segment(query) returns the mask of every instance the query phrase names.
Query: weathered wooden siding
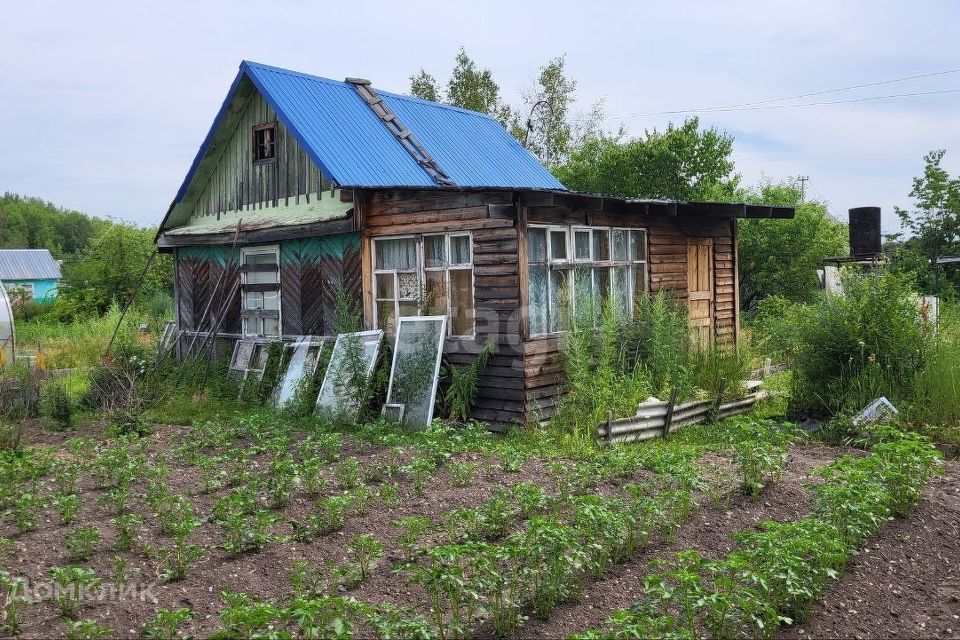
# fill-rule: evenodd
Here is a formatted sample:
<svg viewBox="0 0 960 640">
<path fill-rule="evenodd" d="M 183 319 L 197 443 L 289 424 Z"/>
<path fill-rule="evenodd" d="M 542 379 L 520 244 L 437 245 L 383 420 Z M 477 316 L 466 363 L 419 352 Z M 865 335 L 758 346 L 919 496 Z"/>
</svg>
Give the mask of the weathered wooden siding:
<svg viewBox="0 0 960 640">
<path fill-rule="evenodd" d="M 687 296 L 687 237 L 713 238 L 714 282 L 714 337 L 719 341 L 736 339 L 737 313 L 735 288 L 736 268 L 734 249 L 734 221 L 729 218 L 686 218 L 659 216 L 615 215 L 600 212 L 574 211 L 567 207 L 530 207 L 521 212 L 521 243 L 525 243 L 525 224 L 568 224 L 589 226 L 646 228 L 648 232 L 648 264 L 651 294 L 661 290 L 670 290 L 677 299 L 685 303 Z M 524 400 L 526 412 L 545 418 L 551 416 L 564 389 L 563 367 L 561 360 L 562 338 L 555 336 L 526 338 L 523 344 Z M 521 302 L 526 305 L 526 290 L 521 290 Z"/>
<path fill-rule="evenodd" d="M 232 212 L 253 212 L 281 207 L 296 208 L 315 203 L 321 197 L 330 197 L 331 183 L 323 175 L 284 125 L 278 121 L 276 113 L 257 91 L 247 101 L 232 137 L 223 147 L 222 153 L 194 204 L 189 223 L 193 224 L 219 218 L 220 214 Z M 253 163 L 253 126 L 276 122 L 275 162 Z"/>
<path fill-rule="evenodd" d="M 445 346 L 445 355 L 450 364 L 463 366 L 472 362 L 479 348 L 489 340 L 495 340 L 496 349 L 479 381 L 473 418 L 488 421 L 494 426 L 504 426 L 524 420 L 523 362 L 519 334 L 519 301 L 518 240 L 512 194 L 501 192 L 458 194 L 432 192 L 372 192 L 360 206 L 364 229 L 363 287 L 366 327 L 373 328 L 373 304 L 370 239 L 379 236 L 470 230 L 473 239 L 474 292 L 476 315 L 476 336 L 470 339 L 449 338 Z"/>
<path fill-rule="evenodd" d="M 284 241 L 280 243 L 281 312 L 282 332 L 285 336 L 310 335 L 330 335 L 333 329 L 336 290 L 342 286 L 360 307 L 360 240 L 358 234 L 352 233 Z M 177 314 L 181 328 L 189 331 L 209 328 L 217 322 L 215 315 L 222 307 L 224 297 L 230 293 L 239 277 L 240 249 L 236 251 L 229 267 L 225 266 L 231 247 L 221 246 L 180 247 L 176 252 L 177 268 Z M 226 309 L 220 333 L 237 334 L 241 331 L 240 312 L 240 296 L 238 291 Z M 209 316 L 203 327 L 198 326 L 212 294 L 213 300 Z M 219 287 L 215 287 L 225 267 L 226 272 Z"/>
</svg>

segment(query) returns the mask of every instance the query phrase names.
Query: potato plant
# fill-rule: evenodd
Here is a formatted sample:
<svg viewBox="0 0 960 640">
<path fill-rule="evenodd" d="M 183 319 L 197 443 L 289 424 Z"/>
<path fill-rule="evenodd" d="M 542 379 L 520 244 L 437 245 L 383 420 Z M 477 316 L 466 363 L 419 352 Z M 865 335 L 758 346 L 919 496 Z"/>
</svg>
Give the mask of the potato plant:
<svg viewBox="0 0 960 640">
<path fill-rule="evenodd" d="M 93 570 L 75 566 L 55 567 L 49 569 L 54 587 L 54 599 L 62 615 L 74 620 L 79 612 L 80 603 L 89 591 L 101 586 L 101 580 Z"/>
</svg>

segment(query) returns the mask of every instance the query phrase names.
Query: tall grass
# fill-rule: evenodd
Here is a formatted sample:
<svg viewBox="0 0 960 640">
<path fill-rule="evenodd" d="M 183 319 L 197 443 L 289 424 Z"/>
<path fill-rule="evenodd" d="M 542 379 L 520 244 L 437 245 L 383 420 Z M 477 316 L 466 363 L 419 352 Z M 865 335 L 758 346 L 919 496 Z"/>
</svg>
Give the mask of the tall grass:
<svg viewBox="0 0 960 640">
<path fill-rule="evenodd" d="M 47 318 L 40 317 L 36 319 L 16 323 L 17 348 L 19 353 L 33 353 L 42 354 L 44 367 L 49 368 L 71 368 L 97 365 L 109 342 L 112 334 L 120 319 L 120 309 L 113 304 L 103 316 L 63 323 Z M 151 338 L 139 335 L 138 326 L 143 321 L 154 329 L 157 322 L 150 322 L 148 317 L 132 312 L 127 314 L 118 331 L 116 340 L 119 345 L 147 341 Z"/>
<path fill-rule="evenodd" d="M 939 441 L 960 446 L 960 309 L 953 304 L 942 307 L 936 334 L 931 338 L 923 368 L 918 373 L 908 405 L 904 412 L 907 418 L 916 425 L 917 429 Z"/>
</svg>

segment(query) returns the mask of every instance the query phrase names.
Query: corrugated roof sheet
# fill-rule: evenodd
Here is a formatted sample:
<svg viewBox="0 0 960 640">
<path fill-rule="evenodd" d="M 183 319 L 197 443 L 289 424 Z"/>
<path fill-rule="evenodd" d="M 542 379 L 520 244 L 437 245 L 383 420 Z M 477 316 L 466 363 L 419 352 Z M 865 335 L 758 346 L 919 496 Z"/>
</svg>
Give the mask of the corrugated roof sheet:
<svg viewBox="0 0 960 640">
<path fill-rule="evenodd" d="M 61 271 L 58 262 L 54 259 L 49 250 L 43 249 L 7 249 L 0 251 L 0 280 L 22 280 L 45 279 L 57 279 L 61 277 Z"/>
<path fill-rule="evenodd" d="M 249 78 L 311 157 L 326 175 L 344 187 L 433 187 L 438 186 L 394 137 L 350 84 L 251 62 L 244 61 L 227 97 L 176 198 L 177 203 L 182 198 L 242 77 Z M 498 123 L 487 115 L 414 98 L 378 91 L 387 104 L 459 187 L 528 188 L 565 189 L 551 174 Z"/>
</svg>

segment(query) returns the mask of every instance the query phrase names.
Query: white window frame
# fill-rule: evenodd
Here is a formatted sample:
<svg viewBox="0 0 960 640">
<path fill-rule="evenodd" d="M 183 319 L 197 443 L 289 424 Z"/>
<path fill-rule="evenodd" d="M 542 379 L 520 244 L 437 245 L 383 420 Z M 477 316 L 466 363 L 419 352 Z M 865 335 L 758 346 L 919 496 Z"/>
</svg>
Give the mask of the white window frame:
<svg viewBox="0 0 960 640">
<path fill-rule="evenodd" d="M 265 334 L 264 329 L 264 318 L 255 318 L 258 333 L 251 333 L 247 331 L 247 320 L 244 316 L 244 311 L 250 310 L 247 306 L 247 295 L 253 292 L 248 292 L 244 288 L 247 284 L 247 272 L 241 268 L 241 334 L 245 337 L 278 337 L 283 335 L 282 314 L 282 303 L 280 269 L 280 252 L 279 245 L 260 245 L 241 248 L 241 267 L 245 266 L 247 255 L 262 255 L 271 254 L 276 257 L 277 311 L 277 334 Z"/>
<path fill-rule="evenodd" d="M 380 309 L 383 304 L 377 295 L 377 275 L 393 275 L 393 307 L 394 327 L 398 329 L 400 316 L 399 273 L 416 273 L 419 292 L 418 313 L 422 315 L 428 310 L 419 307 L 423 302 L 423 295 L 426 289 L 426 272 L 443 272 L 446 303 L 446 329 L 447 337 L 462 338 L 471 338 L 475 336 L 476 328 L 476 294 L 474 264 L 474 245 L 471 231 L 446 232 L 382 236 L 371 239 L 371 256 L 373 279 L 371 286 L 375 328 L 382 329 Z M 453 312 L 450 277 L 450 271 L 470 271 L 473 319 L 470 334 L 453 334 Z M 377 263 L 377 241 L 414 239 L 416 250 L 416 265 L 411 269 L 382 269 Z M 446 262 L 444 266 L 427 267 L 424 246 L 424 240 L 431 237 L 443 237 Z M 452 239 L 456 237 L 467 237 L 469 263 L 452 264 Z"/>
<path fill-rule="evenodd" d="M 643 265 L 644 282 L 643 289 L 645 293 L 649 291 L 649 234 L 647 228 L 640 227 L 531 224 L 527 227 L 528 232 L 533 229 L 541 229 L 545 231 L 546 241 L 546 261 L 531 261 L 528 253 L 526 269 L 529 271 L 532 266 L 546 266 L 548 275 L 546 300 L 547 308 L 546 331 L 535 333 L 529 325 L 528 313 L 528 330 L 531 337 L 554 335 L 566 332 L 559 323 L 555 325 L 553 319 L 556 313 L 550 292 L 556 270 L 565 270 L 569 275 L 565 277 L 569 283 L 567 304 L 575 316 L 576 312 L 576 269 L 590 269 L 590 294 L 592 300 L 597 298 L 597 291 L 599 284 L 597 270 L 605 268 L 609 270 L 615 267 L 626 267 L 628 272 L 627 303 L 631 316 L 635 313 L 636 298 L 635 294 L 636 286 L 634 268 L 638 265 Z M 566 232 L 566 259 L 552 259 L 551 231 L 562 231 Z M 608 259 L 599 261 L 594 254 L 594 232 L 599 230 L 608 233 L 609 251 Z M 614 254 L 613 231 L 624 231 L 628 233 L 626 259 L 616 260 Z M 578 258 L 576 254 L 576 235 L 585 231 L 588 235 L 588 258 Z M 643 259 L 634 256 L 634 244 L 632 236 L 635 232 L 643 234 Z M 527 290 L 528 304 L 530 295 Z M 560 329 L 552 329 L 558 325 Z"/>
</svg>

